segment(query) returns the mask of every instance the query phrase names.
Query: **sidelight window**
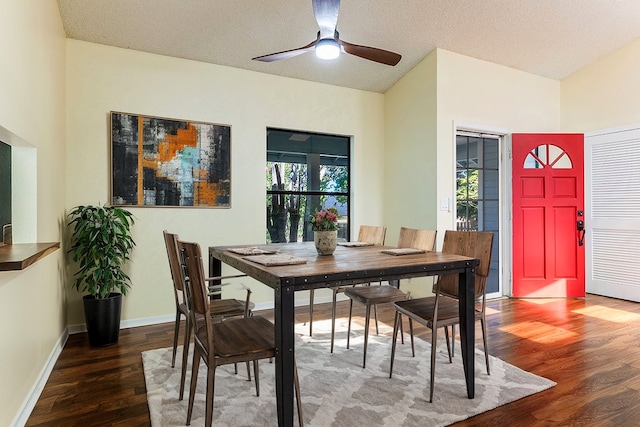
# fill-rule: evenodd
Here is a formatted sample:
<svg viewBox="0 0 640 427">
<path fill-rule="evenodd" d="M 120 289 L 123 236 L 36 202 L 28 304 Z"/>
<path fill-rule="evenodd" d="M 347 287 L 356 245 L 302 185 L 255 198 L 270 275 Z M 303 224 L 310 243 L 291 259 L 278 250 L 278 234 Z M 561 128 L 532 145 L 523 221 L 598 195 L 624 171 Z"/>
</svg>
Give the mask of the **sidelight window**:
<svg viewBox="0 0 640 427">
<path fill-rule="evenodd" d="M 489 231 L 494 233 L 494 240 L 490 274 L 487 280 L 487 294 L 499 292 L 499 244 L 500 196 L 499 177 L 500 151 L 500 140 L 498 136 L 481 134 L 470 134 L 459 132 L 456 136 L 456 229 L 463 231 Z"/>
</svg>

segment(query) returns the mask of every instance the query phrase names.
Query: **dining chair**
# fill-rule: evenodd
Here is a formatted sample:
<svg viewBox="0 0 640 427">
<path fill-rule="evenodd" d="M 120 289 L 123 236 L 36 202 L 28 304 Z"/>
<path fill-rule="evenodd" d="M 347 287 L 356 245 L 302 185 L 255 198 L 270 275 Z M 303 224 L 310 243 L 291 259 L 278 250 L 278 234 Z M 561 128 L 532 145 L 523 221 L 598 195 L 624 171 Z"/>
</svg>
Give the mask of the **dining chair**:
<svg viewBox="0 0 640 427">
<path fill-rule="evenodd" d="M 374 245 L 384 245 L 386 231 L 386 227 L 382 226 L 375 226 L 363 225 L 359 227 L 358 242 L 368 243 Z M 337 294 L 345 291 L 343 287 L 334 287 L 336 288 L 331 288 L 333 292 L 332 309 L 332 341 L 331 352 L 333 352 L 333 338 L 335 327 L 335 314 Z M 314 308 L 314 289 L 310 289 L 309 316 L 309 336 L 312 336 L 312 331 Z"/>
<path fill-rule="evenodd" d="M 377 226 L 363 225 L 359 227 L 358 242 L 370 244 L 376 246 L 383 246 L 385 242 L 386 232 L 386 226 Z M 343 287 L 332 287 L 332 316 L 331 339 L 331 343 L 330 352 L 333 353 L 335 332 L 336 313 L 337 295 L 344 292 L 347 287 L 353 287 L 354 285 Z M 374 312 L 376 319 L 376 328 L 378 327 L 377 318 L 377 312 Z"/>
<path fill-rule="evenodd" d="M 408 316 L 413 349 L 413 320 L 431 329 L 430 393 L 429 401 L 433 402 L 437 340 L 437 328 L 444 328 L 449 361 L 452 362 L 453 348 L 449 343 L 448 328 L 459 323 L 458 274 L 440 276 L 434 285 L 433 296 L 395 302 L 394 306 L 396 310 L 394 326 L 391 358 L 390 365 L 390 378 L 392 375 L 396 348 L 397 334 L 403 315 Z M 475 310 L 475 319 L 481 321 L 487 373 L 489 374 L 489 360 L 487 348 L 485 312 L 486 292 L 486 282 L 490 266 L 493 238 L 493 232 L 475 232 L 446 230 L 442 252 L 462 255 L 479 259 L 480 263 L 475 270 L 475 296 L 481 308 Z"/>
<path fill-rule="evenodd" d="M 188 309 L 184 295 L 185 287 L 178 247 L 178 235 L 163 231 L 173 285 L 176 309 L 172 361 L 171 367 L 175 367 L 175 363 L 181 319 L 185 316 L 185 334 L 184 338 L 179 399 L 183 399 L 185 379 L 188 360 L 188 350 L 190 343 L 192 331 L 192 326 L 188 314 Z M 251 290 L 246 287 L 246 298 L 244 302 L 234 299 L 212 299 L 209 313 L 212 318 L 219 320 L 231 317 L 249 316 L 251 304 L 250 300 Z M 207 278 L 208 281 L 217 281 L 231 278 L 244 277 L 244 274 L 234 276 L 220 276 Z M 207 291 L 210 298 L 219 294 L 219 286 L 225 286 L 229 283 L 217 284 L 215 289 Z M 249 380 L 251 380 L 250 368 L 247 364 L 247 372 Z"/>
<path fill-rule="evenodd" d="M 483 340 L 483 345 L 485 352 L 485 362 L 488 375 L 490 373 L 490 367 L 487 346 L 486 317 L 486 282 L 489 274 L 493 244 L 493 233 L 485 232 L 476 236 L 477 240 L 475 244 L 477 250 L 473 251 L 469 245 L 473 245 L 473 235 L 469 238 L 465 238 L 464 232 L 459 232 L 449 231 L 451 237 L 443 242 L 443 252 L 452 253 L 464 252 L 465 253 L 472 253 L 481 260 L 481 265 L 476 269 L 475 280 L 475 294 L 476 301 L 475 320 L 480 321 Z M 458 286 L 458 275 L 441 276 L 438 286 L 439 293 L 443 295 L 459 301 Z M 457 323 L 451 325 L 452 330 L 451 337 L 455 338 L 455 326 Z M 454 348 L 455 340 L 453 339 L 451 345 L 451 355 L 454 356 Z M 445 336 L 448 340 L 449 335 L 445 327 Z M 450 302 L 446 300 L 445 304 Z"/>
<path fill-rule="evenodd" d="M 408 295 L 400 289 L 400 282 L 397 280 L 397 286 L 380 284 L 379 286 L 362 286 L 347 288 L 344 290 L 346 296 L 350 298 L 349 315 L 347 337 L 347 348 L 349 348 L 353 302 L 357 301 L 365 306 L 364 349 L 363 362 L 363 368 L 366 368 L 366 362 L 371 306 L 375 307 L 379 304 L 387 304 L 408 299 Z M 398 248 L 409 248 L 427 251 L 433 251 L 435 247 L 436 235 L 436 230 L 430 230 L 416 229 L 401 227 L 398 243 Z M 380 333 L 376 324 L 376 334 Z"/>
<path fill-rule="evenodd" d="M 189 399 L 186 425 L 190 425 L 195 397 L 200 361 L 202 360 L 207 368 L 205 408 L 205 426 L 212 426 L 214 396 L 215 374 L 217 366 L 241 362 L 253 362 L 256 392 L 256 396 L 260 396 L 258 360 L 269 359 L 276 356 L 274 325 L 264 317 L 257 316 L 234 318 L 219 322 L 213 321 L 209 315 L 211 302 L 206 284 L 200 247 L 197 243 L 178 241 L 178 247 L 181 253 L 185 280 L 186 298 L 189 315 L 194 326 L 194 347 Z M 299 425 L 303 426 L 303 418 L 297 369 L 294 362 L 294 381 Z"/>
</svg>

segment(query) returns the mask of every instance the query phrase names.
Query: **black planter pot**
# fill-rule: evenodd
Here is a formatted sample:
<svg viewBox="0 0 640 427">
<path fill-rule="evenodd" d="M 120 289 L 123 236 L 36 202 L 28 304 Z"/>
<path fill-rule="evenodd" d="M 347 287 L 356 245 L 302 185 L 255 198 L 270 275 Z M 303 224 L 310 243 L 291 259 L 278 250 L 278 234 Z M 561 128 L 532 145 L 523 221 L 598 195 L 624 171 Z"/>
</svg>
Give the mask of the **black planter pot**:
<svg viewBox="0 0 640 427">
<path fill-rule="evenodd" d="M 122 294 L 118 293 L 111 293 L 107 298 L 97 299 L 91 295 L 85 295 L 83 299 L 85 318 L 90 345 L 93 347 L 104 347 L 117 343 L 119 336 L 122 299 Z"/>
</svg>

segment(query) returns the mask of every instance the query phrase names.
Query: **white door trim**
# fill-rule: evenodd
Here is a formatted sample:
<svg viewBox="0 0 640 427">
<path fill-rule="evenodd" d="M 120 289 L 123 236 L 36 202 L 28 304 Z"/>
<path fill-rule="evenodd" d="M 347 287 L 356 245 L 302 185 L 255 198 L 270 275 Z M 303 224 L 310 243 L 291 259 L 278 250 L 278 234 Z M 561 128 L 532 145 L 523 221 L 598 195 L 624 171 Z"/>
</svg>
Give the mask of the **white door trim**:
<svg viewBox="0 0 640 427">
<path fill-rule="evenodd" d="M 487 294 L 487 298 L 496 298 L 511 294 L 511 219 L 510 215 L 511 205 L 511 162 L 510 158 L 511 148 L 510 129 L 459 121 L 453 121 L 453 139 L 452 143 L 453 149 L 453 193 L 451 197 L 453 205 L 452 210 L 452 222 L 455 226 L 456 206 L 456 159 L 455 150 L 457 134 L 466 132 L 498 137 L 500 148 L 499 173 L 500 216 L 499 221 L 499 230 L 500 238 L 498 243 L 499 247 L 499 284 L 500 288 L 499 292 Z"/>
</svg>

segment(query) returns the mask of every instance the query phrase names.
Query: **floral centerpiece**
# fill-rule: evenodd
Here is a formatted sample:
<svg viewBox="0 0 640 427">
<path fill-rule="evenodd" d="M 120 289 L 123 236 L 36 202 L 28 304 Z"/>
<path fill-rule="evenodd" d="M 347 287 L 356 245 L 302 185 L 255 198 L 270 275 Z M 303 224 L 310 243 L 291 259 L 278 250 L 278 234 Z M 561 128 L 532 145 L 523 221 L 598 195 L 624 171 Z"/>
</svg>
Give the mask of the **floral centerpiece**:
<svg viewBox="0 0 640 427">
<path fill-rule="evenodd" d="M 336 249 L 337 243 L 338 215 L 337 209 L 333 208 L 327 208 L 329 209 L 319 211 L 312 215 L 310 220 L 314 234 L 314 241 L 317 252 L 321 255 L 332 255 Z"/>
<path fill-rule="evenodd" d="M 310 219 L 312 226 L 313 231 L 333 231 L 338 229 L 338 212 L 336 208 L 331 207 L 325 210 L 321 210 L 312 215 Z"/>
</svg>

